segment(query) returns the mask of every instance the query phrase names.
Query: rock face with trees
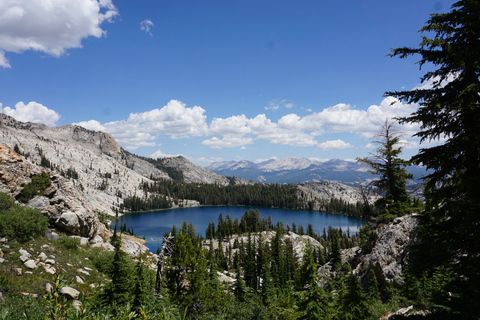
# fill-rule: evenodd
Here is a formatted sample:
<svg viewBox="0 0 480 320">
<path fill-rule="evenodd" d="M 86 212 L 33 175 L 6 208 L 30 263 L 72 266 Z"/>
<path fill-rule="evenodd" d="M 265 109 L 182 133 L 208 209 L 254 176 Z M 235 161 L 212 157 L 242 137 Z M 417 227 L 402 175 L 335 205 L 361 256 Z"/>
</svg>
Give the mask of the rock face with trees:
<svg viewBox="0 0 480 320">
<path fill-rule="evenodd" d="M 49 218 L 51 224 L 59 228 L 68 232 L 90 238 L 93 238 L 100 230 L 100 223 L 95 208 L 89 200 L 67 179 L 48 169 L 37 166 L 31 164 L 10 148 L 0 145 L 0 163 L 1 167 L 0 176 L 0 191 L 12 196 L 27 204 L 29 207 L 41 209 L 45 216 Z"/>
</svg>

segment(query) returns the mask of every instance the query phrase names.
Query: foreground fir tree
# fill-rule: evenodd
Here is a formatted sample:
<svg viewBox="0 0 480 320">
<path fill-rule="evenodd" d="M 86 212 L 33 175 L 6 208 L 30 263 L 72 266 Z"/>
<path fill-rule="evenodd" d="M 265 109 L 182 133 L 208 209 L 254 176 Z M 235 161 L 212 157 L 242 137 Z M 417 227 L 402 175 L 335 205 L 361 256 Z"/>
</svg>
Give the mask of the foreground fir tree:
<svg viewBox="0 0 480 320">
<path fill-rule="evenodd" d="M 379 176 L 379 180 L 375 180 L 371 183 L 378 190 L 384 193 L 384 197 L 378 200 L 375 205 L 381 214 L 387 216 L 401 216 L 408 212 L 410 205 L 410 198 L 406 190 L 406 180 L 413 178 L 413 175 L 408 173 L 405 167 L 410 163 L 398 157 L 402 151 L 400 144 L 400 140 L 401 136 L 392 122 L 387 119 L 382 127 L 381 132 L 374 136 L 377 140 L 372 142 L 378 146 L 375 150 L 369 157 L 363 158 L 357 158 L 357 161 L 367 164 L 372 169 L 368 172 Z"/>
<path fill-rule="evenodd" d="M 456 2 L 448 13 L 431 15 L 430 21 L 419 31 L 427 33 L 417 49 L 405 47 L 394 49 L 391 56 L 403 58 L 413 55 L 420 55 L 419 66 L 434 66 L 433 70 L 426 73 L 422 78 L 423 88 L 410 91 L 389 92 L 385 95 L 391 95 L 409 103 L 419 103 L 419 109 L 410 116 L 401 119 L 401 123 L 419 123 L 422 130 L 416 134 L 422 141 L 440 140 L 442 143 L 436 146 L 421 149 L 412 159 L 415 163 L 424 165 L 433 172 L 426 176 L 426 209 L 420 222 L 423 233 L 423 243 L 428 250 L 422 251 L 424 271 L 431 274 L 440 269 L 455 271 L 448 288 L 450 297 L 434 303 L 441 304 L 453 313 L 461 314 L 463 319 L 478 317 L 480 310 L 478 299 L 480 295 L 480 118 L 480 0 L 465 0 Z"/>
</svg>

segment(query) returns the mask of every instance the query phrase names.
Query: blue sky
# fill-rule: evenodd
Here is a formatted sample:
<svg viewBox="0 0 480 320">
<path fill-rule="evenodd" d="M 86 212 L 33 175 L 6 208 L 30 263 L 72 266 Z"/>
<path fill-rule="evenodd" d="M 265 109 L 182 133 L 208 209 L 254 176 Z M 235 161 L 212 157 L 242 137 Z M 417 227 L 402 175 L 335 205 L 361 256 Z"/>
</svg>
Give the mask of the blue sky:
<svg viewBox="0 0 480 320">
<path fill-rule="evenodd" d="M 411 114 L 418 106 L 403 104 L 390 97 L 383 97 L 384 92 L 418 87 L 424 70 L 419 70 L 415 57 L 405 60 L 386 57 L 392 47 L 418 46 L 422 36 L 417 32 L 425 23 L 432 12 L 447 12 L 455 1 L 406 0 L 402 1 L 371 0 L 305 1 L 248 1 L 78 0 L 1 0 L 0 5 L 0 111 L 23 121 L 41 122 L 51 126 L 74 124 L 111 133 L 124 148 L 139 155 L 156 157 L 181 154 L 201 165 L 224 160 L 257 160 L 290 156 L 323 159 L 365 157 L 371 150 L 372 135 L 379 131 L 386 118 Z M 406 138 L 404 157 L 408 158 L 418 151 L 418 141 L 409 137 L 419 128 L 415 126 L 401 126 Z"/>
</svg>

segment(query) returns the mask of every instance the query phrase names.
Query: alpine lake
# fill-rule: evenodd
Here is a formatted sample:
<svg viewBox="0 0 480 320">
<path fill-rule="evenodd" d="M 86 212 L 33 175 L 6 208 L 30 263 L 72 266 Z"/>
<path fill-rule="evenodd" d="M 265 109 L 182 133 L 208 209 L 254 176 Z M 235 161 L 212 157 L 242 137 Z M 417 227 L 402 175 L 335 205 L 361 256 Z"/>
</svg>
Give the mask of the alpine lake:
<svg viewBox="0 0 480 320">
<path fill-rule="evenodd" d="M 311 223 L 316 234 L 322 234 L 324 228 L 327 229 L 330 225 L 334 228 L 340 228 L 344 231 L 348 230 L 352 233 L 357 233 L 359 229 L 364 224 L 364 220 L 335 214 L 329 214 L 316 211 L 297 210 L 293 210 L 274 208 L 250 207 L 242 206 L 203 206 L 201 207 L 196 207 L 145 212 L 126 214 L 113 221 L 110 228 L 114 228 L 116 224 L 119 231 L 121 226 L 126 225 L 127 229 L 132 230 L 137 237 L 144 237 L 147 241 L 146 245 L 150 251 L 155 253 L 161 245 L 163 236 L 167 232 L 171 230 L 173 226 L 181 228 L 183 222 L 192 223 L 195 228 L 196 233 L 204 236 L 209 223 L 213 221 L 217 227 L 220 212 L 225 220 L 228 212 L 233 220 L 238 219 L 248 210 L 257 209 L 260 213 L 260 219 L 271 216 L 274 225 L 280 220 L 286 228 L 287 224 L 291 226 L 293 221 L 298 228 L 301 224 L 306 229 L 308 224 Z"/>
</svg>

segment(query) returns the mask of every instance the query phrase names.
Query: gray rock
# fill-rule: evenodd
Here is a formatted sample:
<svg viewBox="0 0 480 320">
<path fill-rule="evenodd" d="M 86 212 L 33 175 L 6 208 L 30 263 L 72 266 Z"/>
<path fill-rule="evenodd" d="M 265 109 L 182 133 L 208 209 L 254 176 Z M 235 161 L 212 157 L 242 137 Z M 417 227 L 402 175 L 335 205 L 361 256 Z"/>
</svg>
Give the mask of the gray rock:
<svg viewBox="0 0 480 320">
<path fill-rule="evenodd" d="M 24 264 L 27 268 L 32 269 L 36 269 L 38 267 L 34 260 L 26 260 L 28 261 L 24 262 Z"/>
<path fill-rule="evenodd" d="M 45 235 L 48 239 L 56 241 L 57 240 L 60 238 L 58 234 L 57 233 L 50 230 L 47 230 L 45 233 Z"/>
<path fill-rule="evenodd" d="M 377 279 L 380 284 L 391 283 L 397 287 L 403 284 L 402 272 L 404 267 L 408 262 L 410 255 L 410 247 L 417 241 L 416 232 L 417 221 L 414 215 L 409 215 L 396 218 L 392 223 L 383 225 L 373 232 L 372 241 L 365 246 L 371 251 L 365 254 L 361 252 L 362 258 L 356 265 L 354 262 L 354 273 L 360 277 L 362 284 L 366 285 L 374 272 Z"/>
<path fill-rule="evenodd" d="M 80 244 L 83 246 L 87 246 L 89 242 L 89 239 L 85 237 L 81 237 L 80 240 Z"/>
<path fill-rule="evenodd" d="M 35 196 L 34 198 L 30 200 L 27 204 L 27 206 L 32 208 L 39 209 L 43 208 L 50 205 L 50 202 L 48 198 L 44 196 Z"/>
<path fill-rule="evenodd" d="M 0 258 L 0 263 L 2 263 L 6 260 L 4 258 Z"/>
<path fill-rule="evenodd" d="M 89 241 L 90 245 L 93 247 L 100 247 L 104 242 L 103 238 L 99 235 L 97 235 Z"/>
<path fill-rule="evenodd" d="M 75 300 L 79 298 L 80 292 L 79 291 L 71 287 L 67 286 L 63 287 L 59 290 L 59 292 L 60 294 L 68 298 L 69 299 Z"/>
<path fill-rule="evenodd" d="M 74 212 L 70 211 L 66 211 L 61 215 L 59 219 L 55 222 L 57 226 L 62 228 L 64 230 L 77 234 L 77 233 L 80 228 L 80 223 L 79 218 Z"/>
</svg>

